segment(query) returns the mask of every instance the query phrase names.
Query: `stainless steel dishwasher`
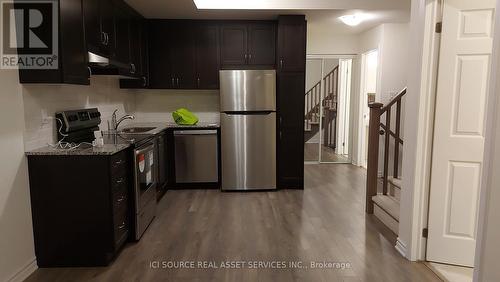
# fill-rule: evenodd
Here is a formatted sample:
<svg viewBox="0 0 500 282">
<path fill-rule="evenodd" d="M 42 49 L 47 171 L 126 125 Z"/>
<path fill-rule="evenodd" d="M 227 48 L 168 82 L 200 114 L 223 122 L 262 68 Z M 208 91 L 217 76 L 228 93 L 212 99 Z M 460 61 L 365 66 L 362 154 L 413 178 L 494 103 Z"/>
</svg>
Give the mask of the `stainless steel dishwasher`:
<svg viewBox="0 0 500 282">
<path fill-rule="evenodd" d="M 211 183 L 218 182 L 218 143 L 217 130 L 207 129 L 202 129 L 198 130 L 174 130 L 175 162 L 175 175 L 177 183 Z"/>
</svg>

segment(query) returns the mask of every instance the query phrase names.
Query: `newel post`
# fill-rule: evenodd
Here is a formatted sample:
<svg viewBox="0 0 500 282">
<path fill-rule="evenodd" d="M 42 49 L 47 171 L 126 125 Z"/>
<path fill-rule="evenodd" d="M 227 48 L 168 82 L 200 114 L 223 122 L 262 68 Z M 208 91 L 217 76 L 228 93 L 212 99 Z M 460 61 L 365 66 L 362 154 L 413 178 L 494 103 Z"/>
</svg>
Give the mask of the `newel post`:
<svg viewBox="0 0 500 282">
<path fill-rule="evenodd" d="M 367 162 L 366 195 L 366 213 L 373 214 L 374 210 L 374 205 L 372 199 L 373 196 L 377 195 L 378 162 L 379 160 L 379 142 L 380 120 L 383 104 L 379 103 L 369 103 L 370 113 L 369 127 L 368 138 L 368 149 Z"/>
</svg>

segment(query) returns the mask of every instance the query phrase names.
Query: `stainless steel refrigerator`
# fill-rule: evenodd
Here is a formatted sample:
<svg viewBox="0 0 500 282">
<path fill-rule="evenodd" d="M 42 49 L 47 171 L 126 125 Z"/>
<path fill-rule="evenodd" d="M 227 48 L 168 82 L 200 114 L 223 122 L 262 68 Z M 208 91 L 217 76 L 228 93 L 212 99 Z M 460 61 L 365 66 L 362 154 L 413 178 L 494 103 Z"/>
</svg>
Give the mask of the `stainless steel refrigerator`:
<svg viewBox="0 0 500 282">
<path fill-rule="evenodd" d="M 221 136 L 222 184 L 222 190 L 261 190 L 276 189 L 276 70 L 221 70 L 220 75 Z"/>
</svg>

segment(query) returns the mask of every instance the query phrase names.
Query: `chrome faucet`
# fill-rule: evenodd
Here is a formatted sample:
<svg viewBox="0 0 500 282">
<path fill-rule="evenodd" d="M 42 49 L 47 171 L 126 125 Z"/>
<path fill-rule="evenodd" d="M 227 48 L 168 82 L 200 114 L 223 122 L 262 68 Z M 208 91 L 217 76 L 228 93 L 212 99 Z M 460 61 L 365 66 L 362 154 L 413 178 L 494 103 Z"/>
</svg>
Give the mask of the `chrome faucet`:
<svg viewBox="0 0 500 282">
<path fill-rule="evenodd" d="M 116 114 L 118 111 L 118 109 L 117 109 L 113 112 L 112 117 L 111 124 L 111 128 L 109 128 L 107 129 L 112 132 L 116 132 L 120 123 L 127 119 L 131 120 L 135 119 L 135 116 L 131 115 L 126 115 L 122 117 L 117 121 L 117 117 Z M 109 123 L 108 126 L 109 127 Z"/>
</svg>

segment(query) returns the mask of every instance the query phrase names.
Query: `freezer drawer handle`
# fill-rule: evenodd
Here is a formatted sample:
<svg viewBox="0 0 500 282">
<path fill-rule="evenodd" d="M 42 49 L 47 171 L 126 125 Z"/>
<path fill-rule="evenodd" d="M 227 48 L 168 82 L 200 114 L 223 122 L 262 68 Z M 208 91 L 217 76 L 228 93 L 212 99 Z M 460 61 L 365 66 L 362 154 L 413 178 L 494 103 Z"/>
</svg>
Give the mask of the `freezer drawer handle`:
<svg viewBox="0 0 500 282">
<path fill-rule="evenodd" d="M 217 130 L 187 130 L 183 131 L 174 131 L 174 136 L 178 136 L 195 135 L 213 135 L 217 134 Z"/>
</svg>

